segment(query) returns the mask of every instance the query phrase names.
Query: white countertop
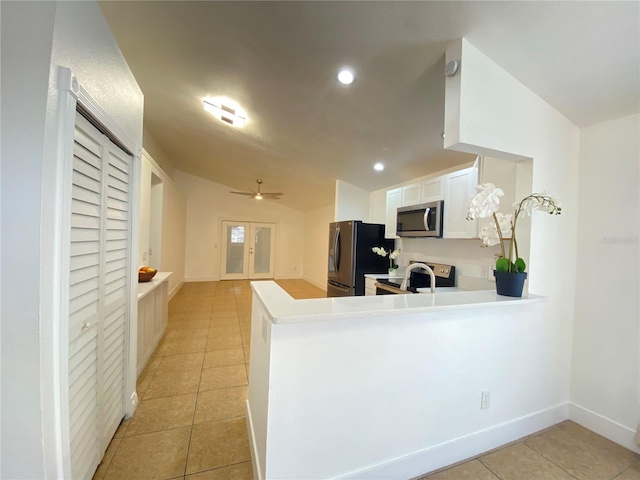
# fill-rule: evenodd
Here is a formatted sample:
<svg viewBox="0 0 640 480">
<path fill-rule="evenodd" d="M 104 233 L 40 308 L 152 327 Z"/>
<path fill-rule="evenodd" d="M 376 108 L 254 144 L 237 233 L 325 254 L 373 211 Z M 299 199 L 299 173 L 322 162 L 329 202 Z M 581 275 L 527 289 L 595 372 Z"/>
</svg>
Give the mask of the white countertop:
<svg viewBox="0 0 640 480">
<path fill-rule="evenodd" d="M 302 323 L 312 321 L 325 321 L 334 319 L 371 317 L 373 315 L 398 315 L 462 310 L 502 306 L 511 306 L 544 302 L 548 298 L 531 294 L 518 298 L 497 295 L 495 290 L 465 291 L 456 291 L 403 295 L 385 295 L 296 300 L 273 281 L 251 282 L 251 287 L 264 307 L 271 317 L 274 324 L 283 324 Z"/>
<path fill-rule="evenodd" d="M 138 301 L 142 299 L 161 284 L 166 281 L 172 274 L 172 272 L 157 272 L 156 274 L 150 282 L 138 282 Z"/>
</svg>

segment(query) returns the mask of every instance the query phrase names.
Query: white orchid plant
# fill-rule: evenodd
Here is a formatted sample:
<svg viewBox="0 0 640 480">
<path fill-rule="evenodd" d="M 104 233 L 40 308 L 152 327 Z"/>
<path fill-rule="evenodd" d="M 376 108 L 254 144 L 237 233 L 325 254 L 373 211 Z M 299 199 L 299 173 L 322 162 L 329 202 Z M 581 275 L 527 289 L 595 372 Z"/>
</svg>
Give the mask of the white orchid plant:
<svg viewBox="0 0 640 480">
<path fill-rule="evenodd" d="M 383 257 L 389 256 L 390 265 L 388 269 L 397 269 L 399 266 L 394 264 L 394 260 L 400 255 L 401 251 L 400 249 L 396 249 L 392 251 L 388 251 L 381 247 L 373 247 L 372 250 L 375 253 Z"/>
<path fill-rule="evenodd" d="M 501 197 L 504 196 L 504 191 L 491 183 L 476 186 L 477 194 L 471 199 L 466 220 L 473 220 L 477 218 L 484 218 L 493 217 L 493 221 L 482 228 L 478 235 L 483 243 L 483 248 L 500 244 L 501 253 L 496 262 L 496 272 L 515 272 L 520 273 L 525 272 L 526 265 L 523 259 L 519 257 L 516 235 L 516 229 L 518 218 L 523 212 L 530 216 L 535 209 L 554 215 L 560 215 L 562 210 L 560 203 L 551 196 L 544 192 L 531 194 L 520 201 L 513 204 L 515 210 L 513 214 L 505 214 L 498 212 Z M 507 253 L 505 249 L 505 242 L 507 238 L 512 238 Z"/>
</svg>

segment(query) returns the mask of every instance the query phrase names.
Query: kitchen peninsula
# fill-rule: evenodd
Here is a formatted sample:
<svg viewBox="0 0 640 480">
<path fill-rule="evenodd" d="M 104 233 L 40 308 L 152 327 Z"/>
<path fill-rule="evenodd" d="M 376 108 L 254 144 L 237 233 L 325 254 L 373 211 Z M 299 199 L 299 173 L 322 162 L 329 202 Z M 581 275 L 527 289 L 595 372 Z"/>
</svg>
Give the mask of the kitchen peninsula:
<svg viewBox="0 0 640 480">
<path fill-rule="evenodd" d="M 347 297 L 305 300 L 294 300 L 274 282 L 253 282 L 250 370 L 247 415 L 257 478 L 409 478 L 485 451 L 488 444 L 497 446 L 563 420 L 561 410 L 531 412 L 540 400 L 533 397 L 522 398 L 522 393 L 542 381 L 544 359 L 539 359 L 545 339 L 536 333 L 548 303 L 545 297 L 530 295 L 520 299 L 497 296 L 495 291 L 465 291 L 429 294 Z M 491 409 L 480 409 L 481 392 L 490 390 L 493 397 Z"/>
</svg>

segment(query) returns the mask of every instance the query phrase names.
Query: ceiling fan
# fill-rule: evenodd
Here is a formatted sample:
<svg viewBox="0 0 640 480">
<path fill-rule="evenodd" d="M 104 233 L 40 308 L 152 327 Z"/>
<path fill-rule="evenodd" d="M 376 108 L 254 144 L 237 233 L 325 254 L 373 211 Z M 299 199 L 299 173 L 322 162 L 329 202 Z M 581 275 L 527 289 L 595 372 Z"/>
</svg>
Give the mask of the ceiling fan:
<svg viewBox="0 0 640 480">
<path fill-rule="evenodd" d="M 257 191 L 243 192 L 231 191 L 230 193 L 248 196 L 252 197 L 255 199 L 260 200 L 264 198 L 278 200 L 284 194 L 281 192 L 261 192 L 261 186 L 263 182 L 262 180 L 257 180 L 258 186 Z"/>
</svg>

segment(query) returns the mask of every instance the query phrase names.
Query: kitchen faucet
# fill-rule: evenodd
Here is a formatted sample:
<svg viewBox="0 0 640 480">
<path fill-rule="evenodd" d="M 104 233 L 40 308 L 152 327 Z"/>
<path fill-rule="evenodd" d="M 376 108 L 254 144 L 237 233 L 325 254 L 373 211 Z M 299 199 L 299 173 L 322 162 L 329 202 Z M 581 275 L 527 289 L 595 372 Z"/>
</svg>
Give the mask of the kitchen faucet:
<svg viewBox="0 0 640 480">
<path fill-rule="evenodd" d="M 400 289 L 406 291 L 407 289 L 407 285 L 410 274 L 411 271 L 417 268 L 421 268 L 427 271 L 430 276 L 430 287 L 431 293 L 435 293 L 435 276 L 433 270 L 427 265 L 423 263 L 413 263 L 408 266 L 405 271 L 403 279 L 401 284 Z"/>
</svg>

